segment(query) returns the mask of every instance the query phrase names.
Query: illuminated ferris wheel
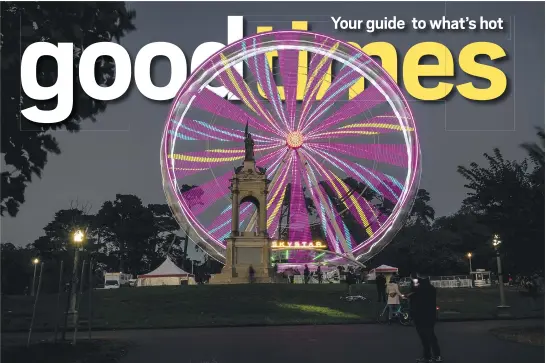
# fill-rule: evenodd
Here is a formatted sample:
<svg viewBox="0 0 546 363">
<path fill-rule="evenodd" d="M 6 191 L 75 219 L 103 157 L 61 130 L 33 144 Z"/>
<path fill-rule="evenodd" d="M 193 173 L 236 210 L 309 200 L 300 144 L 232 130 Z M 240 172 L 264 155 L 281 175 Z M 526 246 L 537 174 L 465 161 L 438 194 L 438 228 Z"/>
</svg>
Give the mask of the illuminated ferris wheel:
<svg viewBox="0 0 546 363">
<path fill-rule="evenodd" d="M 363 262 L 379 252 L 393 237 L 406 218 L 418 187 L 420 168 L 420 150 L 414 121 L 409 106 L 397 85 L 381 67 L 360 50 L 344 42 L 319 34 L 296 31 L 281 31 L 259 34 L 231 44 L 205 61 L 192 75 L 175 98 L 164 129 L 161 152 L 161 165 L 167 199 L 179 223 L 190 231 L 190 238 L 214 258 L 224 262 L 226 239 L 231 233 L 231 203 L 229 186 L 235 168 L 241 165 L 245 156 L 244 139 L 246 126 L 252 134 L 257 165 L 265 170 L 270 181 L 267 205 L 267 228 L 271 239 L 292 242 L 321 241 L 328 248 L 322 251 L 306 250 L 287 250 L 273 254 L 276 261 L 291 263 L 335 262 L 345 258 Z M 256 209 L 247 202 L 240 209 L 240 230 L 251 231 L 256 228 Z M 220 85 L 229 91 L 227 98 L 215 91 Z"/>
</svg>

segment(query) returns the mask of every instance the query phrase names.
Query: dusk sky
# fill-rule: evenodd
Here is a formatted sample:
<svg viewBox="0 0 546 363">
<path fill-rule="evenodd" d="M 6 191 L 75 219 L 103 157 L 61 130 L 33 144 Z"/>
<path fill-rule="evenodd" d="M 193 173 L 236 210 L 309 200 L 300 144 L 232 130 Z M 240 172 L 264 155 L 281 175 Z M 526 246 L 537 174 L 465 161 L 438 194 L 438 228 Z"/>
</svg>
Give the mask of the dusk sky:
<svg viewBox="0 0 546 363">
<path fill-rule="evenodd" d="M 398 52 L 399 85 L 403 86 L 402 62 L 408 49 L 419 42 L 436 41 L 448 46 L 455 59 L 456 76 L 449 81 L 459 84 L 474 80 L 459 69 L 457 59 L 459 52 L 466 44 L 486 40 L 500 45 L 507 54 L 507 58 L 494 64 L 508 75 L 508 89 L 505 96 L 493 102 L 475 102 L 464 99 L 455 89 L 446 101 L 424 102 L 407 97 L 418 127 L 422 156 L 422 171 L 421 186 L 430 192 L 433 206 L 438 216 L 448 215 L 457 211 L 466 195 L 465 181 L 457 172 L 457 165 L 467 165 L 473 161 L 486 165 L 482 154 L 498 147 L 508 159 L 522 159 L 526 154 L 519 146 L 522 142 L 536 141 L 535 126 L 544 125 L 544 3 L 418 3 L 282 3 L 131 3 L 130 7 L 136 11 L 136 29 L 121 41 L 134 60 L 139 49 L 150 42 L 161 41 L 174 43 L 184 51 L 189 64 L 194 50 L 201 43 L 212 41 L 226 43 L 228 15 L 243 15 L 245 20 L 245 36 L 256 34 L 256 26 L 272 26 L 276 29 L 289 29 L 293 20 L 309 21 L 309 30 L 363 45 L 375 41 L 385 41 L 393 44 Z M 27 188 L 25 200 L 16 218 L 2 217 L 2 241 L 22 245 L 31 243 L 43 233 L 43 228 L 58 210 L 69 207 L 71 200 L 90 202 L 95 213 L 105 201 L 114 199 L 117 193 L 138 195 L 145 203 L 166 203 L 162 187 L 159 158 L 161 138 L 170 103 L 147 100 L 133 84 L 126 97 L 109 104 L 105 112 L 97 116 L 97 122 L 84 121 L 80 133 L 54 132 L 63 154 L 50 157 L 41 179 L 37 179 Z M 424 20 L 461 17 L 505 19 L 506 31 L 419 32 L 412 30 L 369 34 L 364 31 L 336 31 L 330 17 L 342 16 L 347 19 L 378 19 L 395 15 L 408 23 L 414 17 Z M 156 84 L 166 84 L 170 73 L 168 62 L 157 61 L 153 73 Z M 487 82 L 477 81 L 477 85 L 487 88 Z"/>
</svg>

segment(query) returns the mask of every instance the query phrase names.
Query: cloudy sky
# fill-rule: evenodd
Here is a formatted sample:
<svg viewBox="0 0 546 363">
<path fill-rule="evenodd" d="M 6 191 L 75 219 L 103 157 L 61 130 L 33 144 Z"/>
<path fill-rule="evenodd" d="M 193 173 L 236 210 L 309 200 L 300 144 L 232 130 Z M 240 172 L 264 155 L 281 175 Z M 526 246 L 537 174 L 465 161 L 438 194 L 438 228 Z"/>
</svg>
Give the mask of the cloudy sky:
<svg viewBox="0 0 546 363">
<path fill-rule="evenodd" d="M 183 50 L 189 62 L 196 47 L 202 43 L 212 41 L 225 43 L 227 39 L 227 15 L 244 15 L 246 35 L 256 34 L 256 26 L 272 26 L 276 29 L 289 29 L 293 20 L 307 20 L 311 30 L 363 45 L 375 41 L 391 42 L 398 50 L 399 84 L 403 87 L 402 64 L 407 49 L 420 42 L 436 41 L 448 46 L 455 58 L 466 44 L 478 41 L 491 41 L 501 46 L 509 56 L 495 65 L 506 73 L 509 82 L 506 96 L 493 102 L 478 103 L 466 100 L 455 91 L 447 101 L 425 102 L 409 99 L 418 127 L 423 160 L 421 186 L 431 193 L 433 206 L 440 217 L 457 211 L 465 195 L 464 180 L 456 171 L 457 165 L 467 165 L 472 161 L 483 162 L 482 154 L 498 146 L 508 158 L 520 159 L 525 155 L 519 146 L 522 142 L 535 140 L 535 125 L 544 125 L 544 3 L 407 3 L 272 3 L 130 3 L 137 13 L 136 30 L 121 41 L 133 58 L 141 47 L 151 42 L 162 41 L 174 43 Z M 42 234 L 42 229 L 59 209 L 68 208 L 71 200 L 90 201 L 95 212 L 104 201 L 114 199 L 116 193 L 136 194 L 146 203 L 164 203 L 165 199 L 162 188 L 159 160 L 160 142 L 165 119 L 169 110 L 169 103 L 147 100 L 133 85 L 126 97 L 111 103 L 95 124 L 87 121 L 79 134 L 55 133 L 63 153 L 58 156 L 51 156 L 41 179 L 33 182 L 27 189 L 25 202 L 16 218 L 2 218 L 2 242 L 10 241 L 18 245 L 29 244 Z M 374 34 L 355 31 L 335 31 L 330 16 L 348 19 L 378 19 L 395 16 L 409 23 L 412 17 L 425 20 L 438 19 L 445 15 L 453 19 L 468 16 L 477 20 L 481 16 L 492 19 L 503 18 L 506 28 L 499 32 L 417 32 L 412 30 Z M 170 74 L 168 63 L 160 61 L 154 63 L 154 81 L 165 85 Z M 472 79 L 458 68 L 455 60 L 456 76 L 452 79 L 456 85 Z"/>
</svg>

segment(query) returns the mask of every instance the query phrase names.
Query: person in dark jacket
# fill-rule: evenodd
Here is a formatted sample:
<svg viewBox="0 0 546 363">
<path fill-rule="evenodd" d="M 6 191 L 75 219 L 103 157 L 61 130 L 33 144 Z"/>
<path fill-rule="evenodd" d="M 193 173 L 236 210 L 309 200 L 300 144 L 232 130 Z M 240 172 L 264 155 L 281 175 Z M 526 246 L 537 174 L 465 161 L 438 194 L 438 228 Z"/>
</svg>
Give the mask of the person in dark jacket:
<svg viewBox="0 0 546 363">
<path fill-rule="evenodd" d="M 386 279 L 384 275 L 380 274 L 378 274 L 376 278 L 376 285 L 378 297 L 378 302 L 386 302 Z"/>
<path fill-rule="evenodd" d="M 356 280 L 356 278 L 353 269 L 349 267 L 347 270 L 346 275 L 346 282 L 348 286 L 348 290 L 347 295 L 350 296 L 352 295 L 352 285 L 354 285 Z"/>
<path fill-rule="evenodd" d="M 304 283 L 307 284 L 309 283 L 310 275 L 310 271 L 307 265 L 307 263 L 304 268 Z"/>
<path fill-rule="evenodd" d="M 431 284 L 429 279 L 425 278 L 419 278 L 417 285 L 410 294 L 410 307 L 412 316 L 415 326 L 423 347 L 423 356 L 416 362 L 442 362 L 443 360 L 440 354 L 440 348 L 434 330 L 436 319 L 436 289 Z"/>
</svg>

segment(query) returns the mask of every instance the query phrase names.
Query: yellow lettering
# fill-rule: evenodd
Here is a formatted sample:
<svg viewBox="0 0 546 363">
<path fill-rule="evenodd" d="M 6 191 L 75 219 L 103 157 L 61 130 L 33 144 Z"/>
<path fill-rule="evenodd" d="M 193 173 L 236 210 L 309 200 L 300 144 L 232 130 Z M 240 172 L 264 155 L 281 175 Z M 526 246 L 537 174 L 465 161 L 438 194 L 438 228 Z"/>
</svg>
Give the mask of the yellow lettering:
<svg viewBox="0 0 546 363">
<path fill-rule="evenodd" d="M 428 88 L 423 87 L 420 82 L 419 77 L 434 76 L 443 76 L 447 77 L 454 76 L 454 65 L 452 55 L 448 48 L 442 44 L 434 42 L 423 42 L 416 45 L 409 49 L 404 59 L 403 70 L 404 83 L 407 91 L 412 97 L 426 101 L 439 100 L 445 97 L 451 92 L 454 84 L 439 82 L 436 87 Z M 422 57 L 427 55 L 435 56 L 438 60 L 438 64 L 432 65 L 425 65 L 419 64 Z"/>
<path fill-rule="evenodd" d="M 492 61 L 506 56 L 504 49 L 496 44 L 488 42 L 477 42 L 466 45 L 461 51 L 459 55 L 459 67 L 466 73 L 473 76 L 486 79 L 490 82 L 490 88 L 477 88 L 470 82 L 456 86 L 456 88 L 462 96 L 468 99 L 479 101 L 486 101 L 495 99 L 501 96 L 505 91 L 507 87 L 507 80 L 506 76 L 500 69 L 479 63 L 475 61 L 476 56 L 481 54 L 489 56 Z"/>
<path fill-rule="evenodd" d="M 308 72 L 308 52 L 304 51 L 300 51 L 298 57 L 298 69 L 297 86 L 296 99 L 300 101 L 304 99 L 305 90 L 307 82 Z M 292 21 L 292 30 L 308 30 L 308 21 Z"/>
<path fill-rule="evenodd" d="M 397 53 L 396 49 L 392 44 L 385 42 L 376 42 L 368 44 L 361 48 L 360 45 L 354 42 L 350 42 L 348 43 L 359 49 L 369 56 L 376 56 L 380 58 L 382 66 L 393 79 L 397 83 L 397 69 L 398 71 L 397 62 Z M 349 88 L 349 99 L 352 99 L 365 90 L 365 81 L 363 76 Z"/>
</svg>

